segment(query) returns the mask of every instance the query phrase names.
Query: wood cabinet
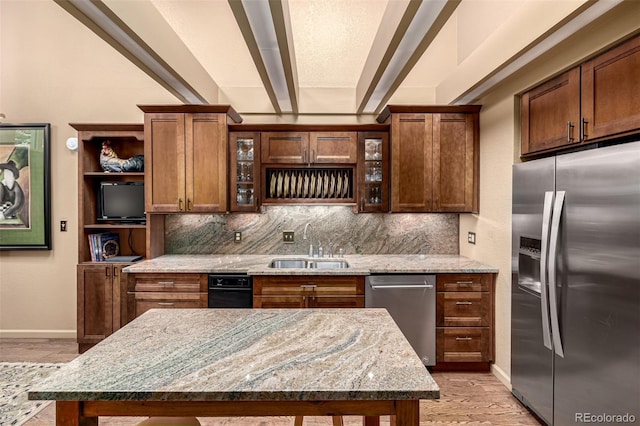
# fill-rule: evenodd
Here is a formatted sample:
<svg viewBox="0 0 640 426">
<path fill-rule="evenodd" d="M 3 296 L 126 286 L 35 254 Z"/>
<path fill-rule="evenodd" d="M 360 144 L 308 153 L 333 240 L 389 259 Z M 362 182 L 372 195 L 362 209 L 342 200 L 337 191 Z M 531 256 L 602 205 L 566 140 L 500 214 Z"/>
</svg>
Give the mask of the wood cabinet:
<svg viewBox="0 0 640 426">
<path fill-rule="evenodd" d="M 114 332 L 126 323 L 126 300 L 122 297 L 126 292 L 127 274 L 122 274 L 122 268 L 127 264 L 114 264 L 102 262 L 91 264 L 78 264 L 77 269 L 77 340 L 79 352 L 82 353 Z"/>
<path fill-rule="evenodd" d="M 378 122 L 391 122 L 391 212 L 478 212 L 479 138 L 479 114 L 480 106 L 469 105 L 467 106 L 387 106 L 379 116 Z"/>
<path fill-rule="evenodd" d="M 640 102 L 636 94 L 640 91 L 640 37 L 636 37 L 551 79 L 528 91 L 521 96 L 521 155 L 525 157 L 570 148 L 575 145 L 585 144 L 640 132 Z"/>
<path fill-rule="evenodd" d="M 364 276 L 281 276 L 253 276 L 254 308 L 364 308 Z"/>
<path fill-rule="evenodd" d="M 521 100 L 521 145 L 523 154 L 537 152 L 580 142 L 579 130 L 580 116 L 580 69 L 576 68 L 562 74 L 522 95 Z"/>
<path fill-rule="evenodd" d="M 297 132 L 263 132 L 261 136 L 262 149 L 262 162 L 267 164 L 355 164 L 357 160 L 357 132 L 309 132 L 299 131 Z"/>
<path fill-rule="evenodd" d="M 260 157 L 261 153 L 260 146 L 260 132 L 229 132 L 229 143 L 230 185 L 229 189 L 230 195 L 230 210 L 233 212 L 254 212 L 259 211 L 260 205 L 260 184 L 261 180 L 260 165 L 261 164 Z"/>
<path fill-rule="evenodd" d="M 489 363 L 493 361 L 494 353 L 494 274 L 437 274 L 436 311 L 436 367 L 440 369 L 456 369 L 475 368 L 488 369 Z"/>
<path fill-rule="evenodd" d="M 148 166 L 145 170 L 146 194 L 146 207 L 148 213 L 213 213 L 228 211 L 227 198 L 227 120 L 241 119 L 231 107 L 223 105 L 184 105 L 182 106 L 139 106 L 145 113 L 145 155 Z"/>
<path fill-rule="evenodd" d="M 581 86 L 582 102 L 582 139 L 586 142 L 599 140 L 610 137 L 616 137 L 639 132 L 640 126 L 640 35 L 582 64 L 581 68 L 582 78 Z"/>
<path fill-rule="evenodd" d="M 128 278 L 127 309 L 129 322 L 150 309 L 161 308 L 206 308 L 208 304 L 207 281 L 209 277 L 205 274 L 173 274 L 167 273 L 130 274 Z"/>
<path fill-rule="evenodd" d="M 121 183 L 132 182 L 139 183 L 144 181 L 144 171 L 122 172 L 105 172 L 100 165 L 100 155 L 103 143 L 108 142 L 118 158 L 125 159 L 144 153 L 144 130 L 142 124 L 94 124 L 70 123 L 78 135 L 78 227 L 77 254 L 78 258 L 77 273 L 77 340 L 79 351 L 82 353 L 121 327 L 126 316 L 126 307 L 122 295 L 122 288 L 126 281 L 122 279 L 121 269 L 128 264 L 100 262 L 93 261 L 89 238 L 92 234 L 109 233 L 117 234 L 119 241 L 119 255 L 135 255 L 146 256 L 147 225 L 143 222 L 131 223 L 99 219 L 101 202 L 100 189 L 102 183 Z"/>
<path fill-rule="evenodd" d="M 388 212 L 389 208 L 389 141 L 388 132 L 358 132 L 358 176 L 357 180 L 358 184 L 358 212 Z"/>
</svg>

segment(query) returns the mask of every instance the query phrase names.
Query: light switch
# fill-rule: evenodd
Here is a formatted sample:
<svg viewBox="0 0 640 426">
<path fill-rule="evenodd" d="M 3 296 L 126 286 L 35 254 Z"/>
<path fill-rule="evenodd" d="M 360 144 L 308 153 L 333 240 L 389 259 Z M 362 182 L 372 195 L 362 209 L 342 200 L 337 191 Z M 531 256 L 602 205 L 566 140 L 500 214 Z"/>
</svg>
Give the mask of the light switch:
<svg viewBox="0 0 640 426">
<path fill-rule="evenodd" d="M 65 220 L 61 220 L 60 223 L 60 232 L 66 232 L 67 230 L 67 221 Z"/>
<path fill-rule="evenodd" d="M 476 245 L 476 236 L 475 232 L 468 232 L 468 243 Z"/>
</svg>

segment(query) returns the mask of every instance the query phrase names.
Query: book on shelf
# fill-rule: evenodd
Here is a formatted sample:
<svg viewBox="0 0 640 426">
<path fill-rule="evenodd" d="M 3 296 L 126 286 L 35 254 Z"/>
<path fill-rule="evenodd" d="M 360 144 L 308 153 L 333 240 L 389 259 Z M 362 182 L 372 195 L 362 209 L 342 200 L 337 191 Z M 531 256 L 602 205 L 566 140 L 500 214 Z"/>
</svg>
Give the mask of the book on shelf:
<svg viewBox="0 0 640 426">
<path fill-rule="evenodd" d="M 120 248 L 119 233 L 105 232 L 104 233 L 90 234 L 88 237 L 91 256 L 91 260 L 94 262 L 101 262 L 120 254 Z"/>
</svg>

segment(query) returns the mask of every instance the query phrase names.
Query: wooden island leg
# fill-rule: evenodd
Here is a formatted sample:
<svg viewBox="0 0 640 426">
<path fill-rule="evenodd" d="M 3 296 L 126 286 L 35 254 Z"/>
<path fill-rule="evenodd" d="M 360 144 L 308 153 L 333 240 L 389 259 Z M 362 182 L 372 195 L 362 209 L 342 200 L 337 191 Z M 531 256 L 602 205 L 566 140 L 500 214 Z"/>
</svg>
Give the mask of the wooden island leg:
<svg viewBox="0 0 640 426">
<path fill-rule="evenodd" d="M 396 408 L 396 415 L 391 417 L 391 426 L 419 426 L 419 400 L 404 400 L 395 402 Z"/>
<path fill-rule="evenodd" d="M 380 426 L 380 417 L 378 416 L 364 416 L 363 419 L 363 426 Z"/>
<path fill-rule="evenodd" d="M 76 401 L 56 401 L 56 426 L 98 426 L 98 417 L 84 417 L 81 412 L 82 402 Z"/>
</svg>

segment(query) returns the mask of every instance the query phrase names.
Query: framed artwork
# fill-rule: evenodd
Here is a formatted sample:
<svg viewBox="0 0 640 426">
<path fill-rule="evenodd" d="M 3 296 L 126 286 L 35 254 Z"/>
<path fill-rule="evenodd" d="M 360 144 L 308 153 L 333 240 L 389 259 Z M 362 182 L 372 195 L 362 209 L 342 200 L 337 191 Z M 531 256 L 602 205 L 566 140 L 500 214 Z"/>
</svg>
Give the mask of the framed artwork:
<svg viewBox="0 0 640 426">
<path fill-rule="evenodd" d="M 0 124 L 0 250 L 51 250 L 50 205 L 50 124 Z"/>
</svg>

